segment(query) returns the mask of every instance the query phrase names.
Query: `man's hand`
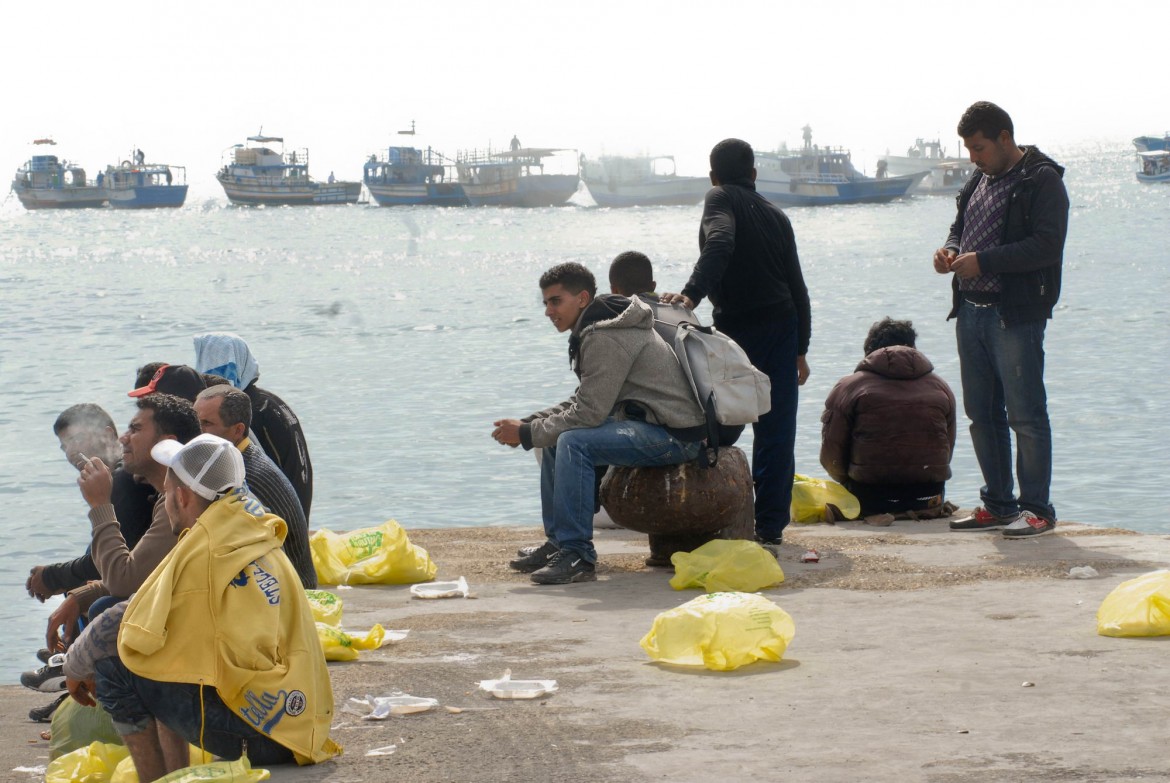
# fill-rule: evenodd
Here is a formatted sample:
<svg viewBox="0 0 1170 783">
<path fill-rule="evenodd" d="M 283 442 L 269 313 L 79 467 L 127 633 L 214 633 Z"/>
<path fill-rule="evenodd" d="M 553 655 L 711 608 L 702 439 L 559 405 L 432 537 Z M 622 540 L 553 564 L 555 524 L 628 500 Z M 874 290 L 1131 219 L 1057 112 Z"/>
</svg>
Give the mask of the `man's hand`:
<svg viewBox="0 0 1170 783">
<path fill-rule="evenodd" d="M 97 706 L 94 698 L 95 690 L 95 682 L 92 677 L 86 680 L 77 680 L 67 677 L 65 683 L 68 691 L 75 701 L 84 706 Z"/>
<path fill-rule="evenodd" d="M 955 251 L 947 248 L 940 248 L 934 252 L 933 262 L 935 271 L 941 274 L 944 274 L 952 271 L 952 263 L 956 256 Z"/>
<path fill-rule="evenodd" d="M 49 596 L 53 594 L 47 587 L 43 579 L 44 566 L 35 566 L 30 570 L 30 574 L 26 581 L 26 589 L 30 597 L 33 597 L 43 603 Z"/>
<path fill-rule="evenodd" d="M 111 503 L 112 491 L 112 475 L 109 469 L 100 458 L 95 458 L 89 460 L 82 468 L 78 481 L 83 497 L 92 509 Z"/>
<path fill-rule="evenodd" d="M 661 295 L 659 302 L 666 304 L 682 304 L 689 309 L 693 310 L 695 306 L 694 302 L 686 295 L 678 293 L 665 293 Z"/>
<path fill-rule="evenodd" d="M 514 448 L 521 444 L 519 433 L 522 422 L 517 419 L 504 419 L 493 422 L 495 428 L 492 433 L 492 437 L 500 444 L 510 446 Z"/>
<path fill-rule="evenodd" d="M 804 385 L 810 374 L 809 366 L 805 355 L 798 355 L 797 360 L 797 369 L 798 385 Z"/>
<path fill-rule="evenodd" d="M 977 277 L 981 274 L 977 253 L 969 252 L 957 256 L 951 263 L 951 269 L 956 275 L 962 279 L 971 279 Z"/>
<path fill-rule="evenodd" d="M 50 615 L 46 637 L 46 647 L 53 652 L 63 651 L 74 639 L 77 633 L 77 627 L 81 612 L 77 599 L 71 595 L 66 597 L 60 606 Z M 63 626 L 63 639 L 60 633 Z"/>
</svg>

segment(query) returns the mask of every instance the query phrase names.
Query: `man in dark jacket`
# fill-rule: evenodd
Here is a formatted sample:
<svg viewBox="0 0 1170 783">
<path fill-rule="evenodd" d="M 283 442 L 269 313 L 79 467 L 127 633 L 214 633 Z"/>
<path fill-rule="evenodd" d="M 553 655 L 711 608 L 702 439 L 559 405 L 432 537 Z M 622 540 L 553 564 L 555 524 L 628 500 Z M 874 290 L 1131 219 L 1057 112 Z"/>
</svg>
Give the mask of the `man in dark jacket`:
<svg viewBox="0 0 1170 783">
<path fill-rule="evenodd" d="M 693 310 L 705 296 L 712 300 L 714 325 L 743 348 L 754 366 L 769 376 L 771 383 L 771 410 L 754 424 L 752 467 L 755 490 L 756 538 L 766 545 L 778 546 L 790 518 L 798 390 L 808 377 L 807 353 L 811 329 L 811 310 L 792 228 L 787 216 L 755 191 L 754 152 L 749 144 L 739 139 L 724 139 L 713 148 L 710 155 L 712 189 L 706 194 L 700 230 L 700 255 L 690 278 L 680 294 L 664 294 L 663 302 L 680 303 Z"/>
<path fill-rule="evenodd" d="M 1050 498 L 1052 441 L 1043 376 L 1045 327 L 1059 296 L 1069 202 L 1062 179 L 1063 169 L 1034 147 L 1016 145 L 1011 117 L 994 103 L 978 102 L 967 108 L 957 128 L 977 170 L 959 194 L 957 215 L 945 245 L 934 253 L 933 265 L 940 274 L 952 273 L 953 305 L 948 318 L 955 318 L 965 411 L 971 422 L 972 443 L 984 478 L 980 505 L 969 517 L 950 523 L 953 530 L 1003 529 L 1004 538 L 1023 538 L 1052 533 L 1057 519 Z M 1011 433 L 1015 432 L 1019 495 L 1014 492 Z"/>
<path fill-rule="evenodd" d="M 916 334 L 911 322 L 886 318 L 872 325 L 865 342 L 865 357 L 853 373 L 838 382 L 825 402 L 820 462 L 832 478 L 845 486 L 859 499 L 863 515 L 942 509 L 956 434 L 955 398 L 947 383 L 933 372 L 933 366 L 924 354 L 915 349 Z"/>
</svg>

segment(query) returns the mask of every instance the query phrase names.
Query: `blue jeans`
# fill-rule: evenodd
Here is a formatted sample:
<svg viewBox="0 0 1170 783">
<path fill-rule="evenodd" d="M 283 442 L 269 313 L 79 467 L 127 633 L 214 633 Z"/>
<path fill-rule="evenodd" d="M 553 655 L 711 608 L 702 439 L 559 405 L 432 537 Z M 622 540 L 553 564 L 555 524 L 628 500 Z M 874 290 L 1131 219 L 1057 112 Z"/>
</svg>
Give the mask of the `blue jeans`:
<svg viewBox="0 0 1170 783">
<path fill-rule="evenodd" d="M 956 330 L 965 412 L 969 419 L 973 446 L 985 483 L 980 492 L 983 507 L 996 516 L 1008 516 L 1024 510 L 1053 521 L 1057 518 L 1049 497 L 1052 467 L 1052 441 L 1043 376 L 1045 319 L 1007 326 L 1002 321 L 995 306 L 978 306 L 963 300 L 959 311 Z M 1016 474 L 1019 484 L 1018 501 L 1013 481 L 1011 432 L 1016 438 Z"/>
<path fill-rule="evenodd" d="M 293 752 L 259 732 L 224 704 L 214 687 L 185 683 L 160 682 L 140 677 L 127 669 L 118 657 L 98 660 L 95 666 L 97 700 L 111 717 L 116 731 L 121 735 L 132 734 L 145 729 L 151 719 L 163 724 L 189 742 L 227 760 L 239 759 L 245 746 L 249 760 L 254 766 L 287 763 L 294 761 Z"/>
<path fill-rule="evenodd" d="M 699 455 L 700 443 L 679 441 L 660 426 L 637 420 L 616 420 L 611 417 L 598 427 L 568 430 L 560 434 L 554 447 L 544 447 L 541 463 L 541 497 L 542 517 L 547 538 L 567 553 L 577 554 L 593 564 L 598 559 L 592 542 L 595 486 L 595 465 L 608 465 L 640 467 L 670 465 L 691 461 Z"/>
<path fill-rule="evenodd" d="M 755 522 L 757 535 L 764 540 L 779 538 L 791 519 L 791 504 L 795 467 L 794 455 L 799 387 L 797 375 L 797 319 L 794 315 L 785 321 L 718 327 L 742 347 L 755 367 L 769 376 L 771 387 L 771 409 L 753 425 L 752 471 L 755 488 Z"/>
</svg>

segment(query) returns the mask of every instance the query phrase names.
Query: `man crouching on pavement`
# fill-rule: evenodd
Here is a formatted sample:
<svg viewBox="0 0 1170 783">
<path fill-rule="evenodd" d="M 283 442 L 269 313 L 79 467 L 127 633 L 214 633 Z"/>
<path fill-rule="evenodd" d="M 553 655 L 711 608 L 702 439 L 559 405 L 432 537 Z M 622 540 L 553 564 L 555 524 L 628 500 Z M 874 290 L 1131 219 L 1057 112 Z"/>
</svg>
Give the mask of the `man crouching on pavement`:
<svg viewBox="0 0 1170 783">
<path fill-rule="evenodd" d="M 592 542 L 596 465 L 655 466 L 685 463 L 697 457 L 704 432 L 704 418 L 672 349 L 653 330 L 653 310 L 642 301 L 615 295 L 597 296 L 594 275 L 578 263 L 564 263 L 549 270 L 539 279 L 546 315 L 559 332 L 569 331 L 569 363 L 579 379 L 579 387 L 567 401 L 523 418 L 496 420 L 492 438 L 506 446 L 541 447 L 541 508 L 547 542 L 526 551 L 509 565 L 520 572 L 532 572 L 532 581 L 538 584 L 562 584 L 596 580 L 596 552 Z"/>
<path fill-rule="evenodd" d="M 284 521 L 269 513 L 247 492 L 243 460 L 238 448 L 219 437 L 203 433 L 184 445 L 172 440 L 159 441 L 151 450 L 152 459 L 169 468 L 164 482 L 166 510 L 179 541 L 131 599 L 108 610 L 86 628 L 68 652 L 64 668 L 70 693 L 82 704 L 102 703 L 131 753 L 141 782 L 152 781 L 189 764 L 188 742 L 229 761 L 245 755 L 253 765 L 320 762 L 341 752 L 328 736 L 334 703 L 329 678 L 310 608 L 295 569 L 281 548 L 287 530 Z"/>
</svg>

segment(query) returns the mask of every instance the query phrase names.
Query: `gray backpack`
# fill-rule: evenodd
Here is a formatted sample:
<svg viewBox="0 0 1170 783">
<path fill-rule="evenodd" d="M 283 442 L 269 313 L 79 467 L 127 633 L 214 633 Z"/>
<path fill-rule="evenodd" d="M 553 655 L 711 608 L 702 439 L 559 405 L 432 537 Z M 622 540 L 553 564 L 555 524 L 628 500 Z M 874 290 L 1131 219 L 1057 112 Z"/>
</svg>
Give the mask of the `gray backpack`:
<svg viewBox="0 0 1170 783">
<path fill-rule="evenodd" d="M 705 416 L 707 430 L 706 445 L 701 456 L 704 464 L 714 465 L 718 458 L 718 447 L 734 444 L 747 424 L 753 423 L 770 410 L 770 381 L 768 376 L 753 366 L 744 350 L 728 336 L 711 327 L 701 326 L 692 311 L 680 305 L 667 305 L 642 299 L 655 310 L 654 328 L 673 349 Z"/>
</svg>

